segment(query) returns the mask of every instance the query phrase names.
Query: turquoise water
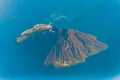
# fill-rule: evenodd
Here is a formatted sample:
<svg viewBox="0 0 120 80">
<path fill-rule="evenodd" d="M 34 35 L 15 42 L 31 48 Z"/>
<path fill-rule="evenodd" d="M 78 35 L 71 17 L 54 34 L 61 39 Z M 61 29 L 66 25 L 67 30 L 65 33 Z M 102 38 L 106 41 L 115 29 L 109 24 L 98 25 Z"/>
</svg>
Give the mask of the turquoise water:
<svg viewBox="0 0 120 80">
<path fill-rule="evenodd" d="M 108 79 L 112 79 L 120 74 L 120 57 L 119 59 L 120 53 L 119 48 L 120 42 L 120 10 L 120 0 L 67 0 L 65 1 L 63 0 L 18 0 L 0 0 L 0 77 L 3 78 L 19 80 L 40 80 L 69 80 L 80 80 L 80 79 L 84 80 L 103 79 L 103 80 Z M 32 27 L 34 24 L 41 23 L 48 23 L 50 22 L 54 23 L 52 24 L 63 28 L 71 28 L 75 29 L 97 36 L 99 40 L 109 45 L 109 48 L 104 51 L 103 51 L 98 54 L 87 59 L 86 62 L 81 64 L 75 65 L 69 68 L 60 69 L 56 69 L 52 67 L 46 68 L 41 68 L 41 65 L 39 63 L 39 56 L 35 54 L 29 53 L 26 51 L 21 49 L 16 42 L 16 37 L 18 37 L 22 31 Z M 62 15 L 65 18 L 59 19 L 57 18 Z"/>
</svg>

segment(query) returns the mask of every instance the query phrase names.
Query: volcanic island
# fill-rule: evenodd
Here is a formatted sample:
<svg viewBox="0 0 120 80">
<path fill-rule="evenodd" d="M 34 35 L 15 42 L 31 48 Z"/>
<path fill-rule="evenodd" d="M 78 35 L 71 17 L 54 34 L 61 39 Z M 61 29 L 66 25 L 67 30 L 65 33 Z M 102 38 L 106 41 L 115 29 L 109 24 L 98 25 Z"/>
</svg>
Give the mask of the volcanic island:
<svg viewBox="0 0 120 80">
<path fill-rule="evenodd" d="M 39 53 L 41 56 L 44 55 L 45 50 L 47 52 L 45 57 L 43 61 L 43 65 L 52 65 L 56 67 L 71 67 L 69 66 L 74 65 L 80 63 L 85 62 L 86 58 L 88 58 L 88 57 L 96 54 L 100 52 L 101 51 L 105 50 L 108 46 L 108 45 L 101 42 L 97 40 L 97 38 L 95 36 L 81 32 L 77 30 L 64 28 L 56 27 L 49 24 L 36 24 L 31 28 L 21 33 L 21 34 L 16 40 L 19 45 L 26 46 L 29 50 L 29 48 L 32 49 L 34 48 L 34 50 L 33 54 Z"/>
</svg>

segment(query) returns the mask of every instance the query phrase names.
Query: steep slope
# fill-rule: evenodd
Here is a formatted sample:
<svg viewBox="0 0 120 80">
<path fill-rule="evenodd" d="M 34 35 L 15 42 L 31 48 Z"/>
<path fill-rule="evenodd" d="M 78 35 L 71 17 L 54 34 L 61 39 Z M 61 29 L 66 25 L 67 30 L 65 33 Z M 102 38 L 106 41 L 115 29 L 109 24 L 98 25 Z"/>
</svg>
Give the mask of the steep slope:
<svg viewBox="0 0 120 80">
<path fill-rule="evenodd" d="M 83 33 L 79 31 L 70 29 L 64 29 L 56 27 L 51 27 L 53 26 L 43 24 L 39 24 L 38 26 L 37 24 L 37 30 L 36 27 L 30 29 L 23 32 L 20 37 L 17 38 L 17 42 L 24 44 L 24 46 L 26 46 L 29 44 L 31 45 L 28 46 L 33 48 L 30 49 L 33 49 L 34 47 L 34 55 L 35 53 L 35 52 L 40 51 L 40 52 L 42 56 L 43 54 L 44 56 L 44 50 L 48 50 L 47 51 L 47 54 L 45 58 L 44 59 L 44 64 L 47 65 L 53 65 L 57 67 L 61 67 L 70 66 L 74 64 L 81 63 L 79 62 L 84 62 L 86 58 L 99 52 L 107 48 L 107 45 L 98 41 L 95 36 L 93 36 L 89 34 Z M 44 49 L 43 51 L 41 51 L 39 50 L 42 48 Z M 28 43 L 28 41 L 30 41 L 30 43 Z M 26 42 L 28 44 L 26 45 Z M 41 28 L 42 25 L 42 30 Z"/>
</svg>

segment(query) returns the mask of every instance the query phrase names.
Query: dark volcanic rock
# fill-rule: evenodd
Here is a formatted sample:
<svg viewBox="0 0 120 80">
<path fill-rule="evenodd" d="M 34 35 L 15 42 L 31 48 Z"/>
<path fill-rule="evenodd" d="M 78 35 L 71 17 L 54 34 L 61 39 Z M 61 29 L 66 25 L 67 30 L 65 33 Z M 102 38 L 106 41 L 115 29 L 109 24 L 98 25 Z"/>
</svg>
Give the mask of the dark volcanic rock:
<svg viewBox="0 0 120 80">
<path fill-rule="evenodd" d="M 33 28 L 29 29 L 22 33 L 20 37 L 17 38 L 17 42 L 21 44 L 24 47 L 29 49 L 33 51 L 34 55 L 35 54 L 39 52 L 41 55 L 39 56 L 44 56 L 43 58 L 45 66 L 46 65 L 53 65 L 57 67 L 61 67 L 70 66 L 74 64 L 80 63 L 85 61 L 86 58 L 99 52 L 107 48 L 107 45 L 98 41 L 95 36 L 93 36 L 89 34 L 84 33 L 76 30 L 70 29 L 64 29 L 56 27 L 53 27 L 49 25 L 40 24 L 38 25 L 37 25 Z"/>
</svg>

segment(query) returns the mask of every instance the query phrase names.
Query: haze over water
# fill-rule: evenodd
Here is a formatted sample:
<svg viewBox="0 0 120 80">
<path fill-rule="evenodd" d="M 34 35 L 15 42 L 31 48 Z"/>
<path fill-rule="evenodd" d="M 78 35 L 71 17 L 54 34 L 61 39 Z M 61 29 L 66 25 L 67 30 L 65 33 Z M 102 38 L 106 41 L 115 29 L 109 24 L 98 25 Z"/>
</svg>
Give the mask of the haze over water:
<svg viewBox="0 0 120 80">
<path fill-rule="evenodd" d="M 79 79 L 88 80 L 109 79 L 114 80 L 117 76 L 119 79 L 120 69 L 120 57 L 119 59 L 120 53 L 120 45 L 120 21 L 120 0 L 83 0 L 85 1 L 79 0 L 56 0 L 58 1 L 52 0 L 28 0 L 0 0 L 0 77 L 2 78 L 9 79 L 22 80 L 20 79 L 27 80 L 40 80 L 38 79 L 45 80 L 81 80 Z M 67 68 L 58 69 L 51 67 L 44 68 L 40 69 L 39 58 L 39 56 L 34 54 L 29 53 L 25 50 L 21 49 L 16 42 L 16 38 L 18 37 L 20 33 L 38 23 L 49 23 L 49 22 L 53 23 L 54 26 L 56 26 L 64 28 L 70 28 L 79 30 L 82 32 L 88 33 L 97 36 L 98 40 L 99 40 L 109 45 L 108 49 L 105 50 L 95 55 L 88 58 L 85 63 L 80 64 Z"/>
</svg>

